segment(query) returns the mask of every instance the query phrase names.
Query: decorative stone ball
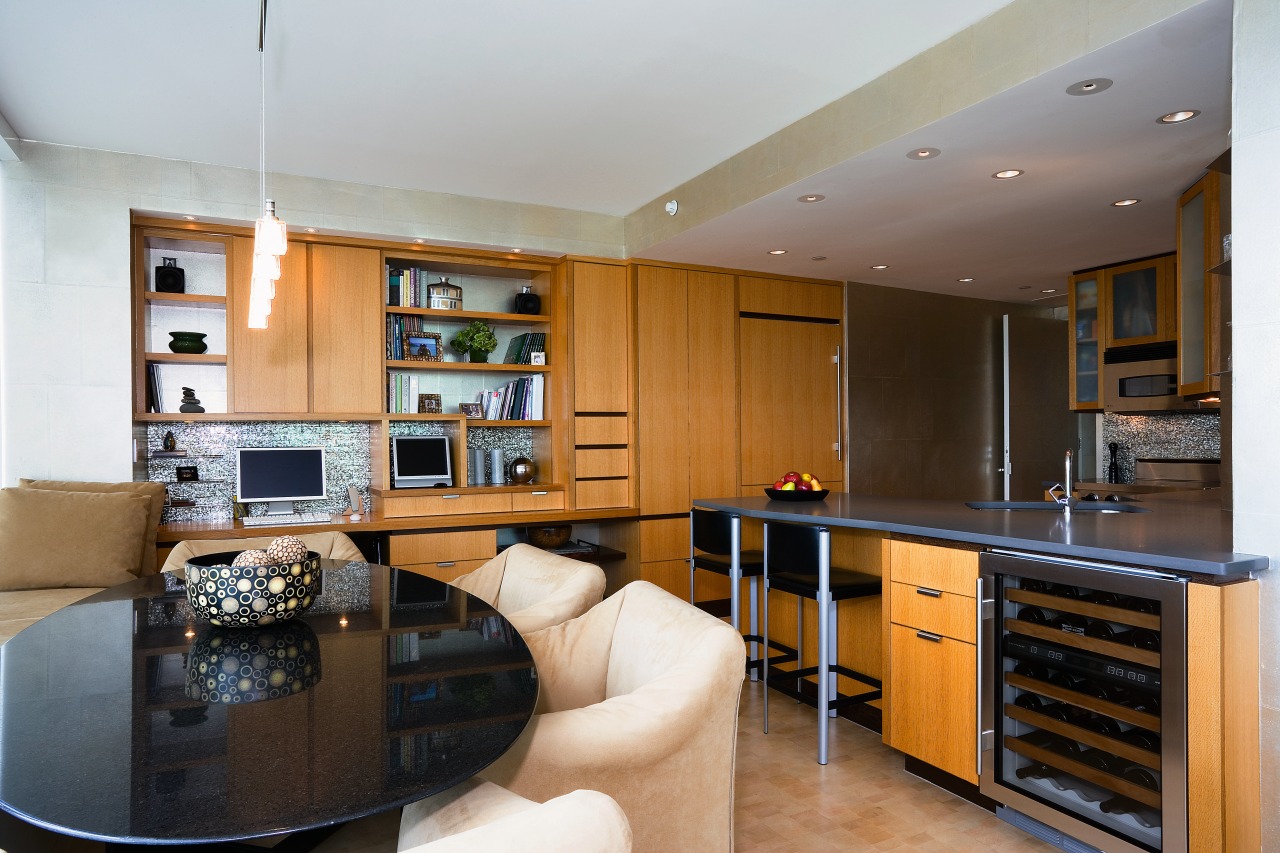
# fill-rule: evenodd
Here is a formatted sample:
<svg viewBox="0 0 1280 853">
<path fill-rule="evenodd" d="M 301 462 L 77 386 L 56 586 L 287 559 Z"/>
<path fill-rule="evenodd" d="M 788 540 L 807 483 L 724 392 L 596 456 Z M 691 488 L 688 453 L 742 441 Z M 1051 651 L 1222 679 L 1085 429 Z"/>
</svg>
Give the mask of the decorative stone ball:
<svg viewBox="0 0 1280 853">
<path fill-rule="evenodd" d="M 240 552 L 231 563 L 232 566 L 238 567 L 267 565 L 273 562 L 265 551 L 258 549 L 252 549 Z"/>
<path fill-rule="evenodd" d="M 304 542 L 297 537 L 286 535 L 275 538 L 265 550 L 268 563 L 288 563 L 295 562 L 305 559 L 308 550 Z"/>
<path fill-rule="evenodd" d="M 302 560 L 288 562 L 241 565 L 226 565 L 227 561 L 238 556 L 234 551 L 194 557 L 186 563 L 186 593 L 189 605 L 198 617 L 220 626 L 263 626 L 293 618 L 311 605 L 320 576 L 319 555 L 315 552 L 306 552 Z"/>
<path fill-rule="evenodd" d="M 266 628 L 204 628 L 193 641 L 188 658 L 186 695 L 195 700 L 210 703 L 236 704 L 274 699 L 303 692 L 321 679 L 320 648 L 316 636 L 310 627 L 300 621 Z"/>
</svg>

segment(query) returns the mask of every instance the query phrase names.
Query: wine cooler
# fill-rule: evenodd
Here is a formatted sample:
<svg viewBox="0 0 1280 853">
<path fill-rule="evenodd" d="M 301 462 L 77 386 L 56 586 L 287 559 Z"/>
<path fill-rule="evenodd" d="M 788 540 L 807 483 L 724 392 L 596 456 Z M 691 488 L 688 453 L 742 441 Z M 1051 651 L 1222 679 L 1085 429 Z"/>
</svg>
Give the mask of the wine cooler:
<svg viewBox="0 0 1280 853">
<path fill-rule="evenodd" d="M 1170 573 L 1088 561 L 998 550 L 981 555 L 979 768 L 981 792 L 1014 811 L 1014 820 L 1023 815 L 1105 853 L 1187 851 L 1186 772 L 1186 579 Z M 1065 849 L 1086 850 L 1090 847 L 1063 845 Z"/>
</svg>

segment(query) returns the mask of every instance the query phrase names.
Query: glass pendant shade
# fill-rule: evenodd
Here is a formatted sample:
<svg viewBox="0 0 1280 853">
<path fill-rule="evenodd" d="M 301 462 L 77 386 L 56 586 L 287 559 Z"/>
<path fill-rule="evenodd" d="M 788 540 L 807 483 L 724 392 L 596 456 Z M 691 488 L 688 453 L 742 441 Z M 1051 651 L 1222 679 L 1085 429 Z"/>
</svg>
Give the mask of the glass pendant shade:
<svg viewBox="0 0 1280 853">
<path fill-rule="evenodd" d="M 288 246 L 286 224 L 275 216 L 275 204 L 273 200 L 267 198 L 264 202 L 264 215 L 256 221 L 254 250 L 256 254 L 266 254 L 279 257 L 286 253 Z"/>
<path fill-rule="evenodd" d="M 273 281 L 280 279 L 281 271 L 279 257 L 275 255 L 256 252 L 253 256 L 252 272 L 251 274 L 254 279 L 265 279 Z"/>
</svg>

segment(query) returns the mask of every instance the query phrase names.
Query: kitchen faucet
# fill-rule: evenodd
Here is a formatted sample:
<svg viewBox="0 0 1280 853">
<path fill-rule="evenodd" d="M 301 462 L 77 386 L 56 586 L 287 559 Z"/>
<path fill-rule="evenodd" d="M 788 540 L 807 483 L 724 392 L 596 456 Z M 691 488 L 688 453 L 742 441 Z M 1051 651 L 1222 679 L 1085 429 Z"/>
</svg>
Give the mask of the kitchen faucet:
<svg viewBox="0 0 1280 853">
<path fill-rule="evenodd" d="M 1053 486 L 1048 490 L 1055 502 L 1063 507 L 1064 515 L 1069 519 L 1072 506 L 1075 500 L 1072 496 L 1073 483 L 1072 468 L 1072 451 L 1068 448 L 1065 453 L 1064 474 L 1062 482 Z M 1059 495 L 1056 490 L 1063 489 L 1063 494 Z"/>
</svg>

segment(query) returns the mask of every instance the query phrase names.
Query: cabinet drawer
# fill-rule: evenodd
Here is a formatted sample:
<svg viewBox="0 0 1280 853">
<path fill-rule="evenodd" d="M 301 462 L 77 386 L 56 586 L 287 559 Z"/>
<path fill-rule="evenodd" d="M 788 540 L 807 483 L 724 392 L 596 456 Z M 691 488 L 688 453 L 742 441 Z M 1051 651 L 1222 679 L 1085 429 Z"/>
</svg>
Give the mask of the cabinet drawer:
<svg viewBox="0 0 1280 853">
<path fill-rule="evenodd" d="M 690 524 L 687 517 L 670 519 L 659 519 L 643 520 L 639 522 L 640 542 L 640 557 L 643 562 L 678 560 L 687 560 L 690 546 Z"/>
<path fill-rule="evenodd" d="M 574 442 L 578 445 L 624 445 L 629 443 L 629 420 L 624 414 L 615 416 L 575 416 L 575 433 Z"/>
<path fill-rule="evenodd" d="M 517 512 L 543 510 L 563 510 L 565 505 L 564 491 L 536 490 L 531 492 L 520 492 L 511 494 L 512 510 Z"/>
<path fill-rule="evenodd" d="M 586 480 L 576 482 L 576 509 L 592 509 L 622 507 L 630 507 L 630 481 L 626 479 L 613 479 L 609 480 Z"/>
<path fill-rule="evenodd" d="M 435 563 L 422 563 L 397 566 L 399 568 L 429 577 L 447 583 L 452 581 L 461 576 L 477 569 L 489 561 L 482 559 L 450 561 Z"/>
<path fill-rule="evenodd" d="M 412 534 L 398 534 L 390 536 L 389 555 L 392 566 L 405 567 L 414 564 L 479 559 L 486 560 L 496 555 L 496 530 L 475 530 Z"/>
<path fill-rule="evenodd" d="M 910 542 L 892 541 L 891 546 L 891 581 L 919 586 L 970 597 L 976 596 L 976 582 L 978 575 L 978 552 Z"/>
<path fill-rule="evenodd" d="M 891 631 L 891 663 L 889 676 L 890 746 L 920 759 L 953 775 L 976 784 L 976 724 L 977 670 L 975 646 L 946 637 L 921 637 L 915 629 L 893 624 Z"/>
<path fill-rule="evenodd" d="M 593 448 L 589 449 L 576 449 L 575 454 L 575 475 L 579 478 L 618 477 L 627 477 L 629 472 L 629 452 L 627 448 Z"/>
<path fill-rule="evenodd" d="M 970 643 L 976 643 L 976 599 L 924 587 L 900 583 L 892 583 L 891 621 L 900 625 L 933 633 Z"/>
<path fill-rule="evenodd" d="M 511 493 L 490 493 L 468 494 L 461 492 L 444 490 L 444 494 L 436 495 L 384 499 L 383 515 L 388 518 L 418 516 L 510 512 L 512 508 Z"/>
</svg>

